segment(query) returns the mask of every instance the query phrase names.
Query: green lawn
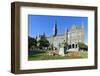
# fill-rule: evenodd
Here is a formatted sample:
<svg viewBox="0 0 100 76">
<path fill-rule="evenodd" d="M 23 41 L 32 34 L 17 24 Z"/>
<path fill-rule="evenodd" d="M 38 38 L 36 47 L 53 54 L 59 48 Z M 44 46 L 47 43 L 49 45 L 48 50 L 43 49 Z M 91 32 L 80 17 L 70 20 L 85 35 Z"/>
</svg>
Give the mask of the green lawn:
<svg viewBox="0 0 100 76">
<path fill-rule="evenodd" d="M 48 55 L 46 52 L 37 54 L 29 55 L 28 58 L 29 61 L 36 60 L 49 60 L 62 59 L 74 59 L 83 58 L 87 58 L 88 56 L 87 52 L 86 51 L 84 52 L 80 52 L 80 57 L 74 56 L 68 56 L 66 53 L 65 56 L 53 55 L 55 56 L 51 55 Z"/>
<path fill-rule="evenodd" d="M 83 51 L 85 52 L 80 52 L 81 58 L 88 58 L 88 54 L 87 51 Z"/>
</svg>

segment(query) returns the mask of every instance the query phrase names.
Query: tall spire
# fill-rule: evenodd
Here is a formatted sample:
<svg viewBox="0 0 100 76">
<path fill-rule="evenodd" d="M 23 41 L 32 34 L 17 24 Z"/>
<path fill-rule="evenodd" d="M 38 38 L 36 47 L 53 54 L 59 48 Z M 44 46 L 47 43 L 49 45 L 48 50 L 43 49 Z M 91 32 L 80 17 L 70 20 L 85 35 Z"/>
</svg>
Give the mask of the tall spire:
<svg viewBox="0 0 100 76">
<path fill-rule="evenodd" d="M 53 28 L 53 36 L 56 36 L 57 34 L 57 25 L 56 20 L 55 20 Z"/>
<path fill-rule="evenodd" d="M 68 40 L 68 30 L 69 29 L 65 28 L 65 35 L 64 33 L 65 39 L 66 44 Z"/>
</svg>

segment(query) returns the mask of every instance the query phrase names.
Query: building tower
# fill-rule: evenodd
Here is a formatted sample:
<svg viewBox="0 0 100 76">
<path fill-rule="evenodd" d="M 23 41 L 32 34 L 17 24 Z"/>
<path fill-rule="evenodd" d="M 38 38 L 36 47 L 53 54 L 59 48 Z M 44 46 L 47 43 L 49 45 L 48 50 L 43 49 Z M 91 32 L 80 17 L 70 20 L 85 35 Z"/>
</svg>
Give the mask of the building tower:
<svg viewBox="0 0 100 76">
<path fill-rule="evenodd" d="M 68 29 L 66 27 L 65 32 L 64 36 L 65 34 L 65 42 L 68 43 Z"/>
<path fill-rule="evenodd" d="M 68 46 L 68 29 L 66 27 L 64 35 L 65 37 L 64 41 L 65 39 L 65 45 L 67 46 L 66 49 L 67 51 L 68 47 L 67 44 Z"/>
<path fill-rule="evenodd" d="M 53 30 L 53 37 L 57 36 L 57 24 L 55 20 Z"/>
</svg>

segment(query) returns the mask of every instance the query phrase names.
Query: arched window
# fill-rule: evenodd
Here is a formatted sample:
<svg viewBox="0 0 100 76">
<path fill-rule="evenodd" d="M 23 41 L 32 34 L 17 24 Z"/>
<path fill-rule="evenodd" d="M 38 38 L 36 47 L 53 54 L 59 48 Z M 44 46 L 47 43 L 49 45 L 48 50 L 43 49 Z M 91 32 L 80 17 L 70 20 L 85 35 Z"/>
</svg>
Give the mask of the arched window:
<svg viewBox="0 0 100 76">
<path fill-rule="evenodd" d="M 77 45 L 76 43 L 76 47 L 77 49 Z"/>
<path fill-rule="evenodd" d="M 74 48 L 74 44 L 72 44 L 72 48 Z"/>
<path fill-rule="evenodd" d="M 71 45 L 69 45 L 68 48 L 69 50 L 71 47 Z"/>
</svg>

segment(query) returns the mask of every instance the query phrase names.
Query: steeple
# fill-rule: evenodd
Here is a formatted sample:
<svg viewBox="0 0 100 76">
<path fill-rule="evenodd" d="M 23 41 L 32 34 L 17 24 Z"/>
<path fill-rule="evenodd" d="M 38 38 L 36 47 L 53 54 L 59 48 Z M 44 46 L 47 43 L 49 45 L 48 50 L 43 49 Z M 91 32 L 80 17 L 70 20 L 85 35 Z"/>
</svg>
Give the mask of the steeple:
<svg viewBox="0 0 100 76">
<path fill-rule="evenodd" d="M 57 24 L 55 20 L 53 28 L 53 37 L 57 35 Z"/>
<path fill-rule="evenodd" d="M 65 34 L 69 33 L 68 32 L 68 28 L 65 28 Z"/>
<path fill-rule="evenodd" d="M 65 35 L 64 33 L 65 38 L 65 42 L 69 41 L 68 40 L 68 30 L 69 29 L 65 28 Z"/>
</svg>

